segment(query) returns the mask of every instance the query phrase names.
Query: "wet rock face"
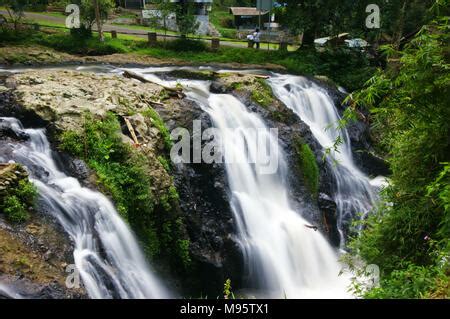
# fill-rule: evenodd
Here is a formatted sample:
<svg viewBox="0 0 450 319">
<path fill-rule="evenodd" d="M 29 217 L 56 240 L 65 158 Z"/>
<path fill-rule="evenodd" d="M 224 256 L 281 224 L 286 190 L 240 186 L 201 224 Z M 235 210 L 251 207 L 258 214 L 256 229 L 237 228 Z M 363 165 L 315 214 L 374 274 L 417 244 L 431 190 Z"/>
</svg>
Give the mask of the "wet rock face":
<svg viewBox="0 0 450 319">
<path fill-rule="evenodd" d="M 69 264 L 73 264 L 73 245 L 57 221 L 45 213 L 45 209 L 38 198 L 35 209 L 28 208 L 30 217 L 26 222 L 12 223 L 7 220 L 0 210 L 0 283 L 15 294 L 11 296 L 0 287 L 0 298 L 20 297 L 25 298 L 86 298 L 86 292 L 81 288 L 73 290 L 65 286 L 66 273 L 64 268 Z M 21 180 L 28 179 L 28 174 L 23 166 L 11 163 L 0 163 L 0 200 L 10 192 Z M 0 121 L 0 156 L 12 151 L 11 145 L 27 142 L 27 136 L 20 136 L 11 133 L 11 129 L 5 123 Z"/>
<path fill-rule="evenodd" d="M 267 108 L 262 107 L 251 100 L 251 92 L 244 90 L 238 90 L 233 92 L 236 97 L 243 101 L 247 108 L 259 114 L 265 121 L 269 128 L 276 128 L 278 131 L 278 138 L 286 159 L 290 174 L 288 174 L 288 184 L 293 207 L 298 211 L 303 211 L 303 217 L 312 223 L 320 226 L 320 213 L 316 202 L 306 184 L 301 172 L 297 170 L 298 155 L 293 144 L 297 138 L 300 138 L 306 143 L 310 145 L 313 150 L 320 150 L 319 145 L 314 138 L 308 126 L 303 122 L 289 109 L 283 104 L 277 100 Z M 316 155 L 318 163 L 321 155 L 317 151 Z M 281 115 L 281 121 L 279 115 Z"/>
<path fill-rule="evenodd" d="M 320 193 L 318 197 L 318 205 L 321 212 L 323 220 L 322 221 L 323 226 L 327 234 L 331 244 L 336 247 L 339 247 L 340 243 L 340 235 L 337 226 L 337 209 L 336 204 L 328 195 L 324 193 Z"/>
<path fill-rule="evenodd" d="M 370 176 L 380 176 L 378 175 L 386 176 L 390 174 L 390 170 L 387 163 L 383 159 L 376 155 L 372 146 L 373 142 L 370 133 L 370 124 L 367 119 L 369 115 L 367 111 L 359 111 L 359 121 L 353 121 L 348 124 L 347 129 L 351 143 L 353 153 L 353 157 L 356 164 L 361 171 Z M 348 106 L 342 103 L 347 95 L 333 87 L 320 82 L 319 84 L 326 87 L 329 95 L 331 96 L 341 116 Z"/>
<path fill-rule="evenodd" d="M 81 295 L 67 295 L 65 287 L 56 282 L 53 282 L 45 284 L 36 284 L 29 280 L 15 276 L 8 276 L 2 275 L 0 278 L 3 287 L 0 286 L 0 299 L 18 299 L 16 298 L 25 299 L 79 299 L 84 297 Z"/>
<path fill-rule="evenodd" d="M 125 115 L 133 127 L 141 148 L 149 158 L 150 168 L 154 181 L 152 191 L 156 196 L 172 184 L 171 178 L 161 165 L 157 157 L 165 148 L 161 134 L 150 121 L 142 116 L 141 110 L 148 109 L 148 104 L 144 101 L 160 99 L 151 106 L 157 111 L 170 131 L 177 126 L 187 128 L 192 135 L 193 120 L 201 120 L 203 130 L 211 126 L 211 122 L 207 114 L 196 104 L 186 99 L 167 98 L 161 87 L 150 83 L 143 83 L 115 76 L 105 76 L 69 71 L 44 71 L 14 75 L 9 81 L 13 87 L 11 101 L 5 113 L 11 114 L 36 127 L 47 127 L 51 141 L 56 142 L 54 137 L 62 130 L 81 130 L 83 112 L 88 112 L 100 116 L 109 111 L 116 113 L 121 121 L 123 139 L 128 143 L 134 143 L 124 119 Z M 230 278 L 235 286 L 239 286 L 243 266 L 242 255 L 235 239 L 235 223 L 228 200 L 226 175 L 222 164 L 172 164 L 171 174 L 180 198 L 180 209 L 190 241 L 190 252 L 193 266 L 188 276 L 176 278 L 174 284 L 180 286 L 185 295 L 195 296 L 199 295 L 220 296 L 225 279 Z M 96 188 L 95 182 L 91 181 L 92 173 L 83 161 L 75 159 L 63 152 L 58 152 L 57 163 L 63 171 L 77 178 L 86 186 Z"/>
<path fill-rule="evenodd" d="M 234 285 L 239 286 L 243 267 L 242 253 L 235 239 L 236 231 L 234 217 L 229 204 L 228 187 L 224 165 L 216 163 L 211 164 L 201 163 L 181 163 L 173 165 L 172 175 L 180 197 L 180 207 L 182 211 L 191 243 L 190 250 L 194 263 L 193 269 L 183 286 L 187 288 L 188 295 L 201 293 L 210 296 L 221 296 L 223 284 L 230 277 Z M 191 140 L 190 144 L 192 153 L 193 120 L 200 120 L 202 131 L 212 126 L 209 115 L 205 112 L 195 103 L 187 99 L 183 99 L 174 104 L 170 108 L 156 107 L 170 131 L 176 128 L 186 128 L 190 133 Z M 202 141 L 202 150 L 204 145 L 208 141 Z"/>
</svg>

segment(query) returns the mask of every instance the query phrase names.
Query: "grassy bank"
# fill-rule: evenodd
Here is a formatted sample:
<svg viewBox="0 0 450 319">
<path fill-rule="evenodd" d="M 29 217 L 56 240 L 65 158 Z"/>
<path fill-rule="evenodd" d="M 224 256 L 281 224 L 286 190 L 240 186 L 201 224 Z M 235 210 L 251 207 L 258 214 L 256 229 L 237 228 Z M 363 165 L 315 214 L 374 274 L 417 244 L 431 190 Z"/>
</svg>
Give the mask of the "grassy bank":
<svg viewBox="0 0 450 319">
<path fill-rule="evenodd" d="M 5 46 L 9 44 L 42 45 L 60 51 L 72 54 L 87 55 L 106 55 L 116 53 L 132 53 L 164 59 L 174 59 L 191 64 L 222 63 L 235 63 L 264 65 L 269 64 L 274 64 L 284 67 L 289 73 L 304 75 L 325 75 L 349 90 L 359 89 L 373 73 L 375 68 L 371 66 L 368 59 L 362 54 L 356 51 L 348 49 L 330 50 L 323 52 L 317 52 L 313 50 L 301 50 L 294 52 L 267 51 L 242 48 L 222 47 L 216 51 L 210 50 L 207 44 L 199 41 L 178 40 L 161 43 L 155 47 L 149 47 L 143 39 L 138 40 L 129 38 L 111 39 L 107 34 L 104 42 L 99 42 L 96 37 L 86 38 L 74 36 L 66 31 L 54 31 L 50 33 L 38 32 L 27 30 L 16 32 L 9 30 L 2 30 L 0 34 L 0 45 Z"/>
</svg>

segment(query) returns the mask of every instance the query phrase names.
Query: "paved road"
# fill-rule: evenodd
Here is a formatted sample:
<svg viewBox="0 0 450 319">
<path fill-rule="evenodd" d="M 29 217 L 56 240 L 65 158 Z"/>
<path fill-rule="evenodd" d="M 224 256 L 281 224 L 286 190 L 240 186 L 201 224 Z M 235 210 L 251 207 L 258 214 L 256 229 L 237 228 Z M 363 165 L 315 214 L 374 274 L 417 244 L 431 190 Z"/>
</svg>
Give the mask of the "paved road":
<svg viewBox="0 0 450 319">
<path fill-rule="evenodd" d="M 120 33 L 128 34 L 143 38 L 147 38 L 147 35 L 150 30 L 143 30 L 128 28 L 125 26 L 112 25 L 112 24 L 107 23 L 103 25 L 103 31 L 109 32 L 114 30 Z M 62 17 L 44 14 L 39 13 L 25 12 L 25 18 L 33 20 L 44 20 L 52 23 L 65 24 L 65 17 Z M 245 42 L 221 41 L 220 44 L 228 47 L 245 48 L 247 47 L 247 43 Z M 0 10 L 0 14 L 7 16 L 7 10 Z M 267 45 L 261 42 L 261 49 L 267 49 Z M 167 36 L 167 40 L 172 40 L 176 37 Z M 158 33 L 158 38 L 164 38 L 164 35 Z M 210 40 L 200 39 L 205 42 L 210 42 Z M 96 28 L 94 25 L 94 31 Z M 272 47 L 271 50 L 275 50 Z"/>
</svg>

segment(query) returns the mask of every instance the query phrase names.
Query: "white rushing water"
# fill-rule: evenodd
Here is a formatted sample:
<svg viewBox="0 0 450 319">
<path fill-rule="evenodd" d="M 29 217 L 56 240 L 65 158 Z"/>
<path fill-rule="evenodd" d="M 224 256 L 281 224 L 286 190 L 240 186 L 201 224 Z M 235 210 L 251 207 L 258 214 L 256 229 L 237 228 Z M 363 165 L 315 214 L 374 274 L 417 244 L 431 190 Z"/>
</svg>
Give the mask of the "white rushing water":
<svg viewBox="0 0 450 319">
<path fill-rule="evenodd" d="M 231 195 L 231 205 L 238 227 L 240 241 L 248 271 L 247 275 L 256 294 L 263 297 L 284 298 L 342 298 L 351 297 L 347 290 L 349 281 L 346 275 L 339 276 L 342 267 L 338 261 L 338 253 L 329 244 L 322 234 L 307 227 L 307 221 L 301 216 L 301 212 L 294 211 L 289 204 L 286 177 L 289 172 L 283 153 L 276 137 L 272 134 L 259 115 L 248 110 L 245 105 L 232 95 L 224 94 L 213 94 L 209 92 L 209 82 L 181 80 L 187 97 L 195 101 L 210 115 L 214 126 L 219 130 L 222 143 L 222 149 Z M 153 81 L 168 86 L 175 86 L 177 81 L 164 81 L 154 73 L 154 68 L 147 69 L 129 69 Z M 274 174 L 261 173 L 267 169 L 267 159 L 264 154 L 276 151 L 278 168 Z M 257 148 L 262 146 L 268 149 L 262 152 Z M 257 137 L 265 142 L 258 145 Z"/>
<path fill-rule="evenodd" d="M 51 152 L 50 146 L 43 129 L 24 129 L 19 121 L 14 118 L 0 118 L 0 121 L 7 122 L 16 133 L 29 135 L 28 142 L 17 144 L 9 144 L 10 151 L 0 155 L 0 162 L 14 161 L 23 164 L 29 172 L 32 183 L 37 187 L 40 198 L 49 211 L 61 224 L 74 243 L 74 258 L 75 264 L 85 288 L 91 298 L 166 298 L 171 296 L 151 271 L 132 232 L 118 214 L 110 200 L 100 193 L 81 186 L 77 179 L 68 176 L 58 169 Z"/>
<path fill-rule="evenodd" d="M 0 299 L 4 298 L 13 299 L 21 299 L 24 297 L 18 293 L 12 288 L 9 286 L 5 284 L 0 283 Z"/>
<path fill-rule="evenodd" d="M 343 224 L 348 223 L 357 218 L 364 218 L 372 207 L 377 197 L 376 186 L 380 183 L 372 183 L 368 176 L 361 172 L 354 163 L 349 135 L 346 129 L 337 127 L 340 116 L 331 98 L 324 89 L 304 77 L 288 75 L 274 75 L 269 81 L 275 95 L 299 116 L 301 120 L 309 126 L 314 136 L 324 149 L 331 149 L 331 156 L 327 156 L 327 160 L 334 175 L 336 186 L 333 198 L 337 205 L 338 215 L 338 225 L 341 235 L 341 246 L 344 246 Z M 338 146 L 335 152 L 333 146 L 339 136 L 343 142 Z"/>
</svg>

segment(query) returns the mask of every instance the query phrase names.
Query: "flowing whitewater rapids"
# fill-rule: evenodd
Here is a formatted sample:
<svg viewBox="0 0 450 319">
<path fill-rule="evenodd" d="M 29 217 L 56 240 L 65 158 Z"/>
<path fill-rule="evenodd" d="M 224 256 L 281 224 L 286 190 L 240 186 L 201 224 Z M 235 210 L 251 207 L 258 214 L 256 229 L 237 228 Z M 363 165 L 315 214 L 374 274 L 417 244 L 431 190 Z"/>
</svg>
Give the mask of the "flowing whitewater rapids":
<svg viewBox="0 0 450 319">
<path fill-rule="evenodd" d="M 156 83 L 174 87 L 181 84 L 188 98 L 196 102 L 209 114 L 214 126 L 219 130 L 229 188 L 230 202 L 236 221 L 239 239 L 246 265 L 245 283 L 251 294 L 262 297 L 279 298 L 343 298 L 352 297 L 347 291 L 350 281 L 348 274 L 339 275 L 343 266 L 338 262 L 339 252 L 333 249 L 321 233 L 306 227 L 308 223 L 302 216 L 302 211 L 296 211 L 290 206 L 286 180 L 289 172 L 282 149 L 277 138 L 265 124 L 259 115 L 250 111 L 234 96 L 226 94 L 214 94 L 209 91 L 209 82 L 189 80 L 167 81 L 158 74 L 172 71 L 181 67 L 128 69 Z M 149 270 L 133 236 L 118 215 L 111 203 L 102 195 L 80 186 L 78 181 L 65 175 L 57 169 L 50 152 L 43 130 L 24 130 L 16 120 L 7 118 L 16 131 L 26 133 L 31 137 L 29 142 L 12 146 L 11 156 L 0 159 L 4 161 L 13 160 L 24 164 L 30 171 L 33 182 L 38 188 L 42 198 L 75 242 L 74 256 L 84 284 L 90 296 L 94 298 L 120 297 L 124 298 L 169 297 L 168 293 Z M 330 127 L 341 118 L 332 100 L 324 89 L 303 77 L 273 74 L 268 81 L 277 97 L 296 113 L 311 129 L 312 133 L 324 149 L 331 147 L 339 135 L 343 142 L 327 159 L 335 178 L 334 200 L 338 209 L 338 225 L 341 232 L 341 245 L 344 245 L 344 224 L 355 218 L 357 214 L 367 214 L 376 199 L 376 180 L 372 181 L 357 168 L 353 161 L 350 140 L 346 130 Z M 108 66 L 84 66 L 75 68 L 80 71 L 121 74 L 124 70 Z M 267 153 L 274 155 L 268 158 L 276 164 L 277 170 L 268 174 Z M 49 173 L 42 175 L 42 169 Z M 182 67 L 187 70 L 196 68 Z"/>
<path fill-rule="evenodd" d="M 24 135 L 29 137 L 25 143 L 15 144 L 9 144 L 9 150 L 0 156 L 0 162 L 17 162 L 23 164 L 30 173 L 31 182 L 37 187 L 41 202 L 47 209 L 61 224 L 74 243 L 74 258 L 75 264 L 85 288 L 91 298 L 166 298 L 171 296 L 151 271 L 143 256 L 135 238 L 128 227 L 120 217 L 112 204 L 105 196 L 100 193 L 81 186 L 77 179 L 68 176 L 58 169 L 51 152 L 50 146 L 43 129 L 24 129 L 19 121 L 14 118 L 0 118 L 0 121 L 6 122 L 19 135 Z M 19 296 L 5 288 L 0 285 L 0 289 L 12 297 Z"/>
<path fill-rule="evenodd" d="M 240 242 L 246 263 L 249 285 L 257 296 L 279 298 L 342 298 L 351 297 L 347 290 L 349 279 L 346 275 L 339 276 L 341 269 L 337 252 L 333 250 L 321 233 L 306 227 L 307 223 L 300 213 L 290 208 L 286 182 L 288 168 L 276 136 L 272 134 L 258 114 L 248 111 L 245 105 L 232 95 L 224 94 L 214 94 L 209 92 L 209 82 L 183 80 L 177 81 L 163 81 L 154 71 L 168 71 L 155 68 L 146 69 L 128 69 L 152 81 L 174 87 L 178 82 L 184 87 L 187 97 L 197 102 L 210 116 L 215 127 L 219 130 L 223 156 L 231 194 L 231 206 L 238 226 Z M 266 154 L 274 154 L 270 159 L 275 161 L 277 169 L 270 174 Z M 258 146 L 264 148 L 262 153 Z"/>
<path fill-rule="evenodd" d="M 331 98 L 324 89 L 304 77 L 285 75 L 274 75 L 269 81 L 275 95 L 299 116 L 310 128 L 314 136 L 324 149 L 331 149 L 331 156 L 326 157 L 333 173 L 336 184 L 333 199 L 337 205 L 338 217 L 338 226 L 341 236 L 341 247 L 344 247 L 345 239 L 344 233 L 345 229 L 352 220 L 359 218 L 365 218 L 376 200 L 377 196 L 376 188 L 377 180 L 372 181 L 363 173 L 357 167 L 354 163 L 349 135 L 346 129 L 337 127 L 340 116 Z M 335 151 L 333 145 L 339 136 L 342 142 Z"/>
</svg>

